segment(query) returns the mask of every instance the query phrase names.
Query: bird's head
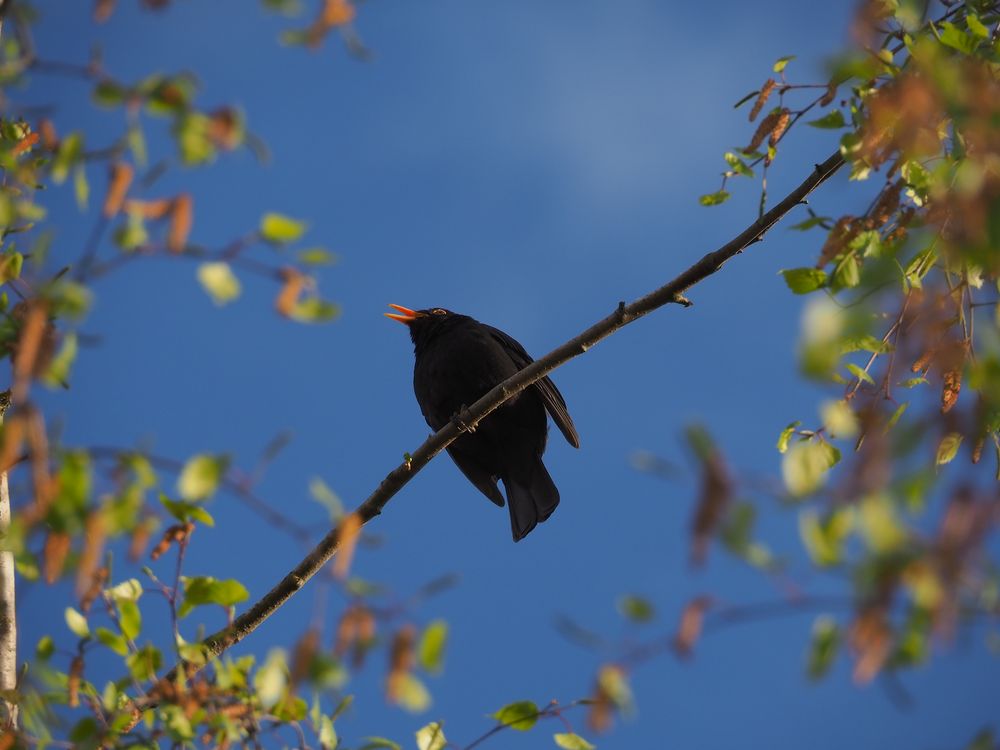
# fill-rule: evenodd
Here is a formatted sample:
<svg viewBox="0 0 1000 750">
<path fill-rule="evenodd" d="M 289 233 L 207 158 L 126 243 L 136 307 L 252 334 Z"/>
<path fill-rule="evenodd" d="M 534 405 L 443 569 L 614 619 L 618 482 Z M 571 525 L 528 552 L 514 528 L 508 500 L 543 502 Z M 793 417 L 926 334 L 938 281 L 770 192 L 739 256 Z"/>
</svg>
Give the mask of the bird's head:
<svg viewBox="0 0 1000 750">
<path fill-rule="evenodd" d="M 383 313 L 386 317 L 406 325 L 409 329 L 412 340 L 417 347 L 428 341 L 439 333 L 450 328 L 460 321 L 470 320 L 467 316 L 460 315 L 444 308 L 431 308 L 419 310 L 414 310 L 394 304 L 389 304 L 398 313 Z"/>
</svg>

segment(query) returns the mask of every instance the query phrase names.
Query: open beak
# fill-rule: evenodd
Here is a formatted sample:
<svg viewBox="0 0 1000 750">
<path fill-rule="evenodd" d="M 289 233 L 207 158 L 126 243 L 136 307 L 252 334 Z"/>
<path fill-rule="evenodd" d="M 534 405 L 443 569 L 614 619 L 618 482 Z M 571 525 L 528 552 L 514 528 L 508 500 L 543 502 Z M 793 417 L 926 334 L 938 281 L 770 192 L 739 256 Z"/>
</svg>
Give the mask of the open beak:
<svg viewBox="0 0 1000 750">
<path fill-rule="evenodd" d="M 409 325 L 411 323 L 419 316 L 417 312 L 411 309 L 401 306 L 393 304 L 388 305 L 402 314 L 390 313 L 384 313 L 385 316 L 398 322 Z"/>
</svg>

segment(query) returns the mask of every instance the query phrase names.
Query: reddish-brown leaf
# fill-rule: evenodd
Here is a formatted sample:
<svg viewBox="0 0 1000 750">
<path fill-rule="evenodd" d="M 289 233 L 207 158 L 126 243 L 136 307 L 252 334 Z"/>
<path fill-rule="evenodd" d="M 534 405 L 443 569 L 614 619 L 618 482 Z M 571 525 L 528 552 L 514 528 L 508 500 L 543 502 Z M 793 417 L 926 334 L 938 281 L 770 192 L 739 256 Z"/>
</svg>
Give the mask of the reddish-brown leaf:
<svg viewBox="0 0 1000 750">
<path fill-rule="evenodd" d="M 168 249 L 175 254 L 184 251 L 193 223 L 193 202 L 190 194 L 184 193 L 177 196 L 173 201 L 170 213 L 170 222 L 167 243 Z"/>
<path fill-rule="evenodd" d="M 98 570 L 106 539 L 106 527 L 103 513 L 98 509 L 90 512 L 87 517 L 84 530 L 84 546 L 77 566 L 76 589 L 77 594 L 81 595 L 91 590 Z"/>
<path fill-rule="evenodd" d="M 688 656 L 692 651 L 702 632 L 705 613 L 712 604 L 712 599 L 707 596 L 699 596 L 689 602 L 682 612 L 678 630 L 673 640 L 673 647 L 679 656 Z"/>
<path fill-rule="evenodd" d="M 55 583 L 62 574 L 71 545 L 71 538 L 67 533 L 60 531 L 50 531 L 46 538 L 43 549 L 43 573 L 45 581 L 49 584 Z"/>
<path fill-rule="evenodd" d="M 108 191 L 102 209 L 103 215 L 108 218 L 116 216 L 122 208 L 129 188 L 133 179 L 134 171 L 129 163 L 117 162 L 110 167 L 110 177 Z"/>
<path fill-rule="evenodd" d="M 275 302 L 275 310 L 284 317 L 290 317 L 301 295 L 305 288 L 308 277 L 293 267 L 283 267 L 280 272 L 283 284 Z"/>
<path fill-rule="evenodd" d="M 752 122 L 756 119 L 776 85 L 776 81 L 770 77 L 762 86 L 755 102 L 749 114 L 749 121 Z"/>
</svg>

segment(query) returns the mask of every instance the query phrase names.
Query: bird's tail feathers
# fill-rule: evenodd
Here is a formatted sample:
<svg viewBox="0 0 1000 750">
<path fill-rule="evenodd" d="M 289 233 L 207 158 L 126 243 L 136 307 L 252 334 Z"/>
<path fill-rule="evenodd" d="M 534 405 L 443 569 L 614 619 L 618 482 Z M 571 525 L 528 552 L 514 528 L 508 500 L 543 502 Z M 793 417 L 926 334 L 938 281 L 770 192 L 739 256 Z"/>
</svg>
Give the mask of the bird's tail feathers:
<svg viewBox="0 0 1000 750">
<path fill-rule="evenodd" d="M 534 529 L 537 524 L 549 518 L 559 504 L 560 499 L 558 490 L 539 457 L 527 480 L 504 477 L 504 481 L 510 514 L 513 538 L 515 542 L 519 541 Z"/>
</svg>

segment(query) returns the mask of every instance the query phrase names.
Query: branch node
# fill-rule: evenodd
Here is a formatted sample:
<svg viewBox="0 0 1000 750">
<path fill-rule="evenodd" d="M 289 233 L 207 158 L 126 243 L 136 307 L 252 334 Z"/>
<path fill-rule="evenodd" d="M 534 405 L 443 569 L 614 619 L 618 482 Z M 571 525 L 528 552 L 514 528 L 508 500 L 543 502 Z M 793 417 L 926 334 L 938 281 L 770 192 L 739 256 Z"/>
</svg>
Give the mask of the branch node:
<svg viewBox="0 0 1000 750">
<path fill-rule="evenodd" d="M 671 301 L 684 307 L 691 307 L 694 303 L 689 299 L 682 294 L 678 293 L 673 296 Z"/>
<path fill-rule="evenodd" d="M 463 405 L 452 417 L 451 422 L 454 423 L 460 432 L 475 432 L 476 427 L 467 406 Z"/>
</svg>

